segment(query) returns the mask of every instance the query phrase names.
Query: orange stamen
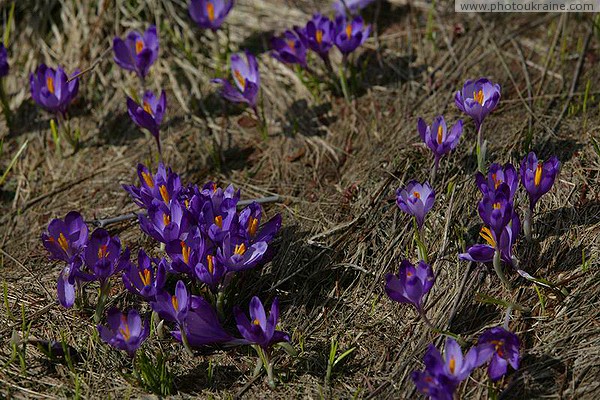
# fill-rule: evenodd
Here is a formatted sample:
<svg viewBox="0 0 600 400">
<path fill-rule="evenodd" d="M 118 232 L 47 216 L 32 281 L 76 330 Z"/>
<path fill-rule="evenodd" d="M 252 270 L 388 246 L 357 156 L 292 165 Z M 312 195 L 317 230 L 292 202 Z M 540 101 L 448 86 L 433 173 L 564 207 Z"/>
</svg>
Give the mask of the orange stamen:
<svg viewBox="0 0 600 400">
<path fill-rule="evenodd" d="M 243 243 L 239 245 L 236 245 L 234 250 L 234 254 L 239 255 L 243 255 L 246 251 L 246 247 L 244 243 Z"/>
<path fill-rule="evenodd" d="M 167 206 L 169 204 L 170 198 L 168 191 L 165 185 L 161 185 L 159 188 L 159 191 L 163 200 Z"/>
<path fill-rule="evenodd" d="M 178 306 L 178 300 L 176 296 L 174 294 L 171 299 L 172 304 L 175 311 L 178 311 L 179 307 Z"/>
<path fill-rule="evenodd" d="M 106 258 L 109 254 L 109 252 L 107 250 L 107 245 L 101 245 L 98 250 L 98 254 L 97 254 L 99 259 Z"/>
<path fill-rule="evenodd" d="M 256 325 L 260 325 L 260 321 L 256 318 L 253 320 L 253 324 Z"/>
<path fill-rule="evenodd" d="M 496 189 L 502 184 L 502 180 L 498 179 L 496 173 L 494 173 L 492 174 L 492 178 L 494 182 L 494 184 Z"/>
<path fill-rule="evenodd" d="M 143 107 L 144 111 L 145 111 L 149 114 L 153 116 L 154 114 L 152 109 L 149 103 L 145 101 L 143 101 Z"/>
<path fill-rule="evenodd" d="M 248 228 L 248 232 L 250 235 L 251 236 L 255 236 L 256 233 L 258 228 L 259 223 L 257 218 L 250 217 L 249 227 Z"/>
<path fill-rule="evenodd" d="M 246 84 L 245 78 L 242 75 L 238 70 L 234 70 L 233 72 L 234 78 L 239 85 L 242 89 L 243 90 L 245 90 Z"/>
<path fill-rule="evenodd" d="M 483 91 L 482 89 L 477 92 L 474 92 L 473 95 L 473 99 L 479 103 L 481 105 L 483 105 L 484 100 L 484 96 Z"/>
<path fill-rule="evenodd" d="M 143 271 L 139 271 L 138 273 L 143 284 L 146 286 L 150 285 L 151 281 L 151 271 L 148 269 L 144 269 Z"/>
<path fill-rule="evenodd" d="M 496 243 L 489 228 L 485 227 L 482 227 L 480 231 L 480 236 L 491 246 L 495 248 L 496 247 Z"/>
<path fill-rule="evenodd" d="M 208 271 L 212 276 L 214 269 L 214 256 L 211 255 L 207 255 L 207 267 Z"/>
<path fill-rule="evenodd" d="M 63 233 L 60 233 L 59 235 L 58 242 L 61 248 L 66 252 L 68 248 L 68 242 L 66 238 Z"/>
<path fill-rule="evenodd" d="M 493 204 L 493 209 L 497 210 L 500 209 L 501 209 L 501 204 L 498 202 Z"/>
<path fill-rule="evenodd" d="M 215 18 L 215 14 L 214 5 L 209 0 L 206 5 L 206 11 L 210 22 L 213 22 Z"/>
<path fill-rule="evenodd" d="M 183 260 L 185 264 L 189 264 L 189 260 L 191 251 L 191 247 L 187 245 L 184 241 L 181 241 L 182 254 Z"/>
<path fill-rule="evenodd" d="M 415 191 L 414 193 L 413 191 L 413 196 L 418 199 L 422 198 L 421 197 L 420 193 Z"/>
<path fill-rule="evenodd" d="M 292 40 L 288 40 L 287 43 L 288 47 L 293 51 L 295 51 L 295 42 Z"/>
<path fill-rule="evenodd" d="M 451 374 L 455 374 L 454 373 L 456 366 L 456 361 L 454 357 L 452 357 L 449 362 L 449 367 Z"/>
<path fill-rule="evenodd" d="M 143 172 L 142 171 L 142 176 L 145 182 L 148 187 L 153 188 L 154 186 L 154 182 L 151 173 Z"/>
<path fill-rule="evenodd" d="M 214 223 L 220 228 L 222 228 L 223 223 L 223 219 L 222 216 L 219 215 L 214 218 Z"/>
<path fill-rule="evenodd" d="M 126 321 L 127 321 L 125 316 L 122 316 L 122 321 L 123 327 L 119 328 L 119 330 L 125 341 L 128 341 L 131 335 L 129 327 Z"/>
<path fill-rule="evenodd" d="M 170 224 L 171 220 L 171 219 L 170 215 L 169 215 L 165 213 L 163 215 L 163 222 L 165 226 L 168 226 Z"/>
<path fill-rule="evenodd" d="M 346 25 L 346 33 L 348 38 L 350 38 L 352 33 L 352 24 L 350 23 Z"/>
<path fill-rule="evenodd" d="M 54 81 L 53 77 L 49 76 L 46 79 L 46 85 L 48 90 L 51 94 L 55 94 Z"/>
<path fill-rule="evenodd" d="M 318 44 L 320 45 L 322 44 L 323 36 L 323 31 L 319 29 L 320 30 L 317 30 L 315 34 L 315 38 Z"/>
<path fill-rule="evenodd" d="M 438 144 L 441 144 L 443 139 L 443 129 L 441 125 L 439 126 L 438 127 L 437 136 L 437 140 Z"/>
<path fill-rule="evenodd" d="M 135 44 L 135 48 L 136 54 L 139 54 L 144 48 L 144 42 L 141 40 L 137 40 Z"/>
<path fill-rule="evenodd" d="M 542 162 L 538 162 L 534 178 L 534 183 L 536 187 L 540 185 L 542 177 L 543 165 L 543 163 Z"/>
</svg>

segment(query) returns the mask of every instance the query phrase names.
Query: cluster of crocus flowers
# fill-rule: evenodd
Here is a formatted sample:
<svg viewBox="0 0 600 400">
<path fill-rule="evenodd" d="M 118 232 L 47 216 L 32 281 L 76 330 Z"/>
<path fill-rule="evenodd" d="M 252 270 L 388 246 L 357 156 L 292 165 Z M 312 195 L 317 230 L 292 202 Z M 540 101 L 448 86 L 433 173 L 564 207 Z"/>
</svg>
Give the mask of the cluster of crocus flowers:
<svg viewBox="0 0 600 400">
<path fill-rule="evenodd" d="M 515 206 L 515 199 L 519 185 L 519 178 L 529 197 L 529 206 L 526 210 L 524 225 L 526 234 L 530 239 L 531 231 L 531 216 L 536 203 L 543 194 L 548 192 L 552 186 L 560 169 L 560 163 L 556 157 L 552 157 L 546 162 L 539 161 L 534 153 L 530 153 L 522 162 L 519 173 L 512 164 L 508 163 L 504 165 L 492 164 L 486 176 L 478 172 L 475 179 L 477 185 L 483 196 L 478 205 L 478 212 L 484 224 L 479 235 L 487 242 L 483 244 L 477 244 L 469 248 L 466 253 L 460 254 L 459 258 L 470 261 L 485 263 L 493 262 L 494 268 L 506 286 L 510 287 L 502 271 L 501 261 L 516 268 L 516 260 L 512 251 L 521 230 L 521 222 Z"/>
<path fill-rule="evenodd" d="M 488 375 L 492 381 L 496 381 L 506 374 L 510 364 L 515 370 L 519 368 L 520 356 L 520 345 L 518 337 L 513 333 L 501 327 L 495 327 L 488 330 L 480 335 L 478 343 L 467 351 L 464 355 L 459 344 L 452 338 L 446 339 L 443 357 L 437 348 L 432 343 L 428 348 L 424 357 L 425 370 L 412 372 L 411 376 L 418 390 L 432 400 L 453 400 L 455 392 L 461 382 L 465 381 L 476 368 L 488 363 Z"/>
<path fill-rule="evenodd" d="M 485 147 L 482 135 L 482 126 L 485 119 L 497 106 L 501 95 L 501 89 L 499 84 L 495 84 L 486 78 L 481 78 L 477 80 L 467 80 L 464 84 L 462 90 L 457 91 L 455 95 L 455 103 L 458 109 L 472 118 L 475 124 L 477 135 L 477 149 L 478 168 L 481 173 L 484 169 L 485 157 Z"/>
<path fill-rule="evenodd" d="M 234 4 L 234 0 L 190 0 L 189 5 L 189 13 L 192 20 L 201 28 L 215 31 L 220 28 L 225 19 L 232 9 Z"/>
</svg>

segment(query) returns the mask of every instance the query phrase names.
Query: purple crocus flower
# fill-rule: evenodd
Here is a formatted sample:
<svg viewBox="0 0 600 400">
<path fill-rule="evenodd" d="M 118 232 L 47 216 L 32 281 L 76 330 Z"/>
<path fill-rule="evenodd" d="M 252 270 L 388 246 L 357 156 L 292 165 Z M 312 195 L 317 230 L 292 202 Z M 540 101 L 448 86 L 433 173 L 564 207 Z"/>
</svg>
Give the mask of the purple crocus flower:
<svg viewBox="0 0 600 400">
<path fill-rule="evenodd" d="M 479 215 L 486 225 L 488 225 L 497 237 L 500 237 L 502 231 L 511 220 L 513 216 L 513 205 L 510 194 L 510 189 L 507 183 L 501 183 L 495 191 L 488 191 L 479 203 L 478 208 Z"/>
<path fill-rule="evenodd" d="M 306 68 L 306 62 L 307 44 L 304 36 L 295 32 L 296 31 L 286 30 L 281 37 L 275 37 L 271 39 L 272 56 L 283 63 L 290 64 L 298 64 Z"/>
<path fill-rule="evenodd" d="M 203 29 L 210 29 L 214 31 L 220 28 L 224 20 L 231 10 L 234 4 L 234 0 L 190 0 L 189 5 L 189 13 L 193 21 Z"/>
<path fill-rule="evenodd" d="M 198 347 L 215 344 L 241 344 L 239 339 L 236 339 L 226 332 L 221 325 L 216 312 L 212 306 L 203 297 L 196 297 L 192 305 L 192 308 L 187 315 L 184 330 L 188 342 L 191 347 Z M 181 331 L 181 325 L 178 330 L 170 332 L 176 340 L 182 342 Z"/>
<path fill-rule="evenodd" d="M 263 259 L 268 248 L 267 242 L 263 241 L 257 242 L 250 244 L 242 237 L 229 233 L 224 237 L 221 248 L 217 249 L 217 260 L 221 263 L 230 271 L 238 271 L 250 269 L 259 264 Z"/>
<path fill-rule="evenodd" d="M 235 86 L 226 80 L 220 79 L 213 79 L 212 82 L 221 84 L 221 95 L 229 101 L 237 103 L 247 103 L 251 108 L 255 109 L 257 104 L 258 93 L 260 85 L 260 77 L 257 60 L 251 53 L 245 52 L 245 61 L 242 54 L 238 53 L 231 55 L 231 70 L 233 79 Z"/>
<path fill-rule="evenodd" d="M 147 74 L 150 66 L 155 62 L 158 57 L 159 45 L 159 41 L 156 27 L 153 25 L 147 29 L 143 35 L 136 31 L 130 32 L 124 40 L 116 36 L 113 40 L 114 60 L 120 67 L 126 70 L 134 71 L 143 79 Z"/>
<path fill-rule="evenodd" d="M 72 307 L 75 301 L 76 294 L 75 289 L 80 272 L 82 262 L 81 258 L 77 256 L 67 263 L 59 275 L 57 282 L 57 297 L 61 305 L 66 308 Z"/>
<path fill-rule="evenodd" d="M 164 258 L 159 261 L 148 257 L 144 250 L 140 249 L 138 255 L 138 263 L 137 267 L 130 263 L 127 268 L 122 277 L 124 285 L 130 292 L 141 296 L 148 300 L 153 300 L 158 291 L 162 290 L 166 280 L 166 261 Z"/>
<path fill-rule="evenodd" d="M 513 333 L 501 327 L 494 327 L 486 331 L 480 336 L 477 347 L 479 355 L 479 363 L 482 364 L 491 359 L 488 369 L 488 375 L 492 381 L 496 381 L 506 374 L 509 363 L 516 371 L 519 368 L 520 356 L 519 352 L 520 344 L 518 337 Z"/>
<path fill-rule="evenodd" d="M 276 343 L 289 341 L 289 334 L 275 329 L 279 318 L 279 313 L 278 298 L 274 298 L 268 318 L 264 306 L 258 297 L 254 296 L 251 300 L 249 309 L 250 317 L 250 321 L 238 306 L 234 307 L 234 314 L 238 330 L 248 344 L 257 344 L 266 350 L 271 346 Z"/>
<path fill-rule="evenodd" d="M 160 139 L 159 135 L 160 131 L 160 126 L 166 110 L 166 95 L 163 89 L 160 96 L 158 98 L 150 91 L 146 91 L 143 97 L 141 105 L 137 103 L 132 99 L 127 96 L 127 104 L 128 112 L 132 120 L 142 129 L 146 129 L 155 137 L 159 153 L 161 152 Z"/>
<path fill-rule="evenodd" d="M 388 296 L 393 300 L 402 303 L 406 303 L 413 304 L 421 314 L 423 307 L 422 301 L 424 296 L 433 286 L 435 279 L 432 268 L 422 260 L 415 266 L 405 259 L 401 262 L 398 274 L 387 274 L 385 290 Z"/>
<path fill-rule="evenodd" d="M 375 1 L 376 0 L 338 0 L 334 2 L 333 7 L 335 11 L 336 15 L 346 15 L 347 12 L 352 15 L 354 15 Z"/>
<path fill-rule="evenodd" d="M 130 310 L 127 314 L 121 313 L 118 309 L 114 308 L 108 311 L 107 319 L 108 327 L 98 325 L 97 328 L 103 341 L 116 348 L 127 352 L 130 357 L 134 356 L 135 352 L 146 339 L 149 334 L 149 325 L 146 320 L 143 324 L 139 313 L 134 309 Z"/>
<path fill-rule="evenodd" d="M 161 291 L 155 295 L 155 302 L 151 302 L 152 309 L 158 313 L 160 317 L 166 320 L 176 322 L 180 324 L 184 324 L 191 306 L 192 298 L 183 281 L 179 280 L 176 285 L 174 294 L 170 295 L 167 291 Z"/>
<path fill-rule="evenodd" d="M 190 229 L 189 219 L 187 215 L 187 210 L 183 209 L 177 202 L 173 202 L 170 209 L 163 204 L 155 205 L 151 205 L 148 211 L 148 216 L 141 214 L 138 215 L 139 224 L 142 231 L 162 243 L 168 243 L 173 241 L 177 241 L 185 239 Z"/>
<path fill-rule="evenodd" d="M 452 400 L 454 392 L 460 383 L 468 377 L 474 368 L 480 365 L 478 357 L 478 349 L 475 347 L 471 348 L 464 356 L 458 343 L 452 338 L 448 338 L 445 343 L 444 358 L 434 345 L 430 345 L 424 357 L 425 371 L 414 371 L 411 376 L 420 392 L 429 396 L 433 399 L 445 399 Z"/>
<path fill-rule="evenodd" d="M 352 21 L 348 21 L 344 16 L 338 16 L 335 21 L 335 36 L 334 43 L 342 53 L 342 54 L 347 55 L 353 52 L 356 48 L 360 46 L 366 41 L 370 34 L 371 26 L 365 24 L 361 16 L 355 17 Z"/>
<path fill-rule="evenodd" d="M 520 173 L 521 181 L 523 185 L 528 193 L 530 202 L 530 210 L 533 211 L 536 204 L 540 197 L 549 191 L 553 185 L 560 168 L 560 162 L 556 156 L 550 157 L 547 161 L 543 162 L 539 160 L 534 152 L 530 152 L 523 160 L 521 164 Z"/>
<path fill-rule="evenodd" d="M 441 157 L 447 154 L 456 147 L 463 132 L 463 124 L 462 120 L 457 121 L 450 130 L 449 133 L 444 119 L 441 115 L 434 118 L 431 126 L 428 126 L 422 118 L 419 118 L 417 126 L 420 136 L 424 143 L 431 149 L 434 154 L 435 160 L 435 165 L 437 166 Z"/>
<path fill-rule="evenodd" d="M 502 183 L 506 183 L 509 187 L 510 199 L 513 199 L 518 187 L 518 178 L 516 170 L 512 164 L 507 163 L 503 166 L 494 162 L 489 168 L 487 178 L 480 172 L 477 172 L 475 178 L 477 186 L 483 195 L 485 195 L 490 191 L 496 191 Z"/>
<path fill-rule="evenodd" d="M 60 66 L 55 70 L 42 63 L 37 69 L 35 73 L 30 74 L 30 88 L 32 97 L 37 104 L 51 113 L 66 115 L 68 106 L 77 94 L 79 85 L 79 78 L 75 78 L 68 83 L 69 78 L 64 70 Z M 80 71 L 76 70 L 73 76 L 77 75 Z"/>
<path fill-rule="evenodd" d="M 309 48 L 320 56 L 324 60 L 328 60 L 328 54 L 334 43 L 335 33 L 335 25 L 329 18 L 320 14 L 315 14 L 303 29 L 298 29 L 297 32 L 304 37 L 306 43 Z"/>
<path fill-rule="evenodd" d="M 273 217 L 261 227 L 260 226 L 262 215 L 262 208 L 259 203 L 253 202 L 239 213 L 238 234 L 250 242 L 259 242 L 261 241 L 270 242 L 279 230 L 281 226 L 282 219 L 280 214 L 278 214 Z"/>
<path fill-rule="evenodd" d="M 474 121 L 478 131 L 481 125 L 488 114 L 495 109 L 500 99 L 501 91 L 500 85 L 496 84 L 485 78 L 481 78 L 475 81 L 469 79 L 464 83 L 462 91 L 457 91 L 455 97 L 455 104 L 460 110 L 471 117 Z"/>
<path fill-rule="evenodd" d="M 398 207 L 403 211 L 415 217 L 417 222 L 418 228 L 421 229 L 424 223 L 425 215 L 429 212 L 433 205 L 435 200 L 435 192 L 429 184 L 428 182 L 421 184 L 414 180 L 409 182 L 405 188 L 398 189 L 396 193 Z"/>
<path fill-rule="evenodd" d="M 196 265 L 194 272 L 196 277 L 202 282 L 204 283 L 214 291 L 221 282 L 223 277 L 227 271 L 225 267 L 215 255 L 211 254 L 206 254 Z"/>
<path fill-rule="evenodd" d="M 8 57 L 7 50 L 3 43 L 0 43 L 0 78 L 2 78 L 9 74 L 9 70 Z"/>
<path fill-rule="evenodd" d="M 88 237 L 88 229 L 82 216 L 78 212 L 72 211 L 65 216 L 64 220 L 59 219 L 55 219 L 51 221 L 48 227 L 48 232 L 42 233 L 41 238 L 44 246 L 50 254 L 51 259 L 61 260 L 69 263 L 73 258 L 82 252 L 87 243 Z"/>
<path fill-rule="evenodd" d="M 513 216 L 510 222 L 502 231 L 499 240 L 494 232 L 485 226 L 481 228 L 480 235 L 486 242 L 486 244 L 476 244 L 470 247 L 466 253 L 459 254 L 459 259 L 464 260 L 482 263 L 489 263 L 493 261 L 494 255 L 496 250 L 500 251 L 501 259 L 509 265 L 513 265 L 512 253 L 512 249 L 520 232 L 520 222 L 517 214 L 513 212 Z"/>
<path fill-rule="evenodd" d="M 92 233 L 88 244 L 83 254 L 83 259 L 87 267 L 92 273 L 91 279 L 97 280 L 103 283 L 111 276 L 121 271 L 127 267 L 129 263 L 129 249 L 125 249 L 125 251 L 121 252 L 121 242 L 119 238 L 115 236 L 111 237 L 106 230 L 99 228 Z"/>
<path fill-rule="evenodd" d="M 133 185 L 121 185 L 130 195 L 136 204 L 141 207 L 146 208 L 163 205 L 169 208 L 174 201 L 178 196 L 182 188 L 180 177 L 176 174 L 172 172 L 170 168 L 166 168 L 162 163 L 159 163 L 157 171 L 154 175 L 147 167 L 142 164 L 138 164 L 137 171 L 140 182 L 140 188 Z"/>
</svg>

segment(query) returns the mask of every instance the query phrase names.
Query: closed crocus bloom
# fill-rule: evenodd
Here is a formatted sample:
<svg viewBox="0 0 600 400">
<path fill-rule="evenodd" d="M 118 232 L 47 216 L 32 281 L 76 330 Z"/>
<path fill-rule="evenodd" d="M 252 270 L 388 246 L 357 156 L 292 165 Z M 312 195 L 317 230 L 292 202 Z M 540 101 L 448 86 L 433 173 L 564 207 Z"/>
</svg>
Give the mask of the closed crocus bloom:
<svg viewBox="0 0 600 400">
<path fill-rule="evenodd" d="M 336 15 L 344 15 L 348 12 L 353 15 L 357 13 L 367 6 L 376 0 L 336 0 L 333 5 Z"/>
<path fill-rule="evenodd" d="M 155 296 L 164 286 L 166 279 L 166 259 L 159 260 L 149 258 L 144 250 L 140 249 L 138 255 L 138 262 L 137 266 L 131 263 L 128 266 L 122 276 L 125 287 L 132 293 L 137 294 L 149 300 L 153 300 Z"/>
<path fill-rule="evenodd" d="M 550 157 L 547 161 L 543 162 L 539 160 L 534 152 L 530 152 L 522 162 L 520 170 L 521 181 L 529 196 L 530 204 L 530 210 L 533 211 L 537 202 L 541 196 L 548 192 L 552 187 L 560 169 L 560 163 L 556 156 Z"/>
<path fill-rule="evenodd" d="M 477 171 L 475 178 L 477 186 L 483 195 L 485 195 L 490 191 L 496 191 L 502 183 L 506 183 L 508 185 L 511 202 L 518 187 L 518 177 L 517 172 L 513 165 L 509 163 L 507 163 L 503 166 L 494 162 L 489 168 L 487 178 L 481 173 Z"/>
<path fill-rule="evenodd" d="M 303 29 L 298 30 L 299 34 L 304 36 L 307 46 L 313 51 L 318 54 L 321 58 L 326 59 L 328 54 L 334 43 L 335 33 L 335 25 L 329 18 L 320 14 L 315 14 Z"/>
<path fill-rule="evenodd" d="M 0 78 L 4 77 L 9 74 L 9 70 L 8 57 L 7 50 L 3 43 L 0 43 Z"/>
<path fill-rule="evenodd" d="M 456 122 L 448 132 L 448 130 L 443 116 L 438 116 L 434 118 L 431 126 L 427 126 L 426 122 L 419 117 L 417 126 L 421 138 L 426 145 L 431 149 L 434 154 L 436 165 L 441 157 L 447 154 L 456 147 L 463 132 L 463 124 L 462 119 Z"/>
<path fill-rule="evenodd" d="M 480 336 L 477 347 L 479 356 L 478 363 L 482 364 L 489 361 L 488 374 L 492 381 L 496 381 L 506 374 L 508 365 L 511 365 L 516 371 L 519 367 L 520 359 L 519 349 L 520 351 L 520 342 L 517 336 L 513 333 L 501 327 L 494 327 L 486 331 Z"/>
<path fill-rule="evenodd" d="M 272 304 L 270 312 L 268 316 L 262 303 L 258 297 L 254 296 L 251 300 L 249 309 L 250 321 L 244 312 L 237 306 L 234 309 L 234 314 L 238 330 L 248 344 L 256 344 L 265 349 L 267 349 L 276 343 L 289 341 L 289 335 L 281 331 L 277 331 L 276 327 L 279 317 L 279 313 L 278 298 L 275 298 Z"/>
<path fill-rule="evenodd" d="M 338 16 L 335 21 L 335 38 L 334 43 L 343 54 L 346 55 L 351 53 L 365 42 L 369 36 L 371 29 L 370 25 L 366 25 L 361 17 L 356 17 L 350 21 L 342 16 Z"/>
<path fill-rule="evenodd" d="M 179 280 L 176 285 L 174 294 L 172 295 L 166 291 L 160 291 L 155 297 L 155 301 L 151 303 L 152 309 L 158 313 L 160 317 L 166 320 L 183 324 L 185 323 L 192 301 L 192 297 L 183 281 Z"/>
<path fill-rule="evenodd" d="M 262 208 L 259 203 L 253 202 L 239 213 L 238 234 L 251 242 L 258 242 L 263 241 L 270 242 L 279 230 L 281 226 L 282 219 L 280 214 L 276 215 L 263 225 L 260 226 L 262 215 Z"/>
<path fill-rule="evenodd" d="M 160 139 L 160 128 L 166 109 L 166 94 L 162 89 L 160 97 L 156 97 L 151 91 L 146 91 L 143 97 L 141 105 L 137 103 L 132 99 L 127 97 L 127 104 L 128 112 L 132 120 L 142 129 L 146 129 L 155 137 L 159 153 L 161 152 Z"/>
<path fill-rule="evenodd" d="M 37 68 L 36 72 L 30 75 L 30 88 L 32 97 L 36 103 L 46 110 L 53 113 L 65 115 L 68 107 L 77 94 L 79 85 L 79 78 L 75 78 L 68 82 L 69 78 L 64 70 L 60 66 L 55 70 L 43 64 Z M 75 70 L 74 76 L 79 73 Z"/>
<path fill-rule="evenodd" d="M 513 204 L 510 195 L 510 189 L 507 183 L 501 183 L 495 191 L 488 191 L 478 205 L 478 211 L 481 218 L 490 228 L 494 233 L 496 237 L 500 237 L 502 231 L 512 219 L 513 215 Z"/>
<path fill-rule="evenodd" d="M 304 36 L 289 30 L 284 32 L 282 36 L 272 38 L 271 42 L 272 56 L 283 63 L 292 64 L 297 64 L 306 67 L 306 61 L 307 45 Z"/>
<path fill-rule="evenodd" d="M 116 348 L 127 352 L 130 357 L 134 356 L 135 352 L 147 338 L 149 334 L 149 325 L 146 320 L 143 324 L 139 313 L 133 309 L 126 314 L 122 313 L 117 309 L 114 308 L 108 311 L 107 320 L 108 326 L 98 325 L 97 328 L 103 341 Z"/>
<path fill-rule="evenodd" d="M 230 60 L 232 77 L 234 84 L 233 86 L 229 81 L 221 79 L 213 79 L 213 82 L 221 84 L 221 96 L 230 101 L 236 103 L 245 103 L 254 109 L 257 104 L 258 93 L 260 85 L 260 78 L 257 60 L 252 54 L 246 51 L 245 55 L 238 53 L 232 55 Z"/>
<path fill-rule="evenodd" d="M 60 274 L 57 281 L 57 297 L 60 304 L 67 309 L 74 305 L 76 295 L 75 292 L 76 283 L 81 274 L 80 270 L 82 263 L 81 257 L 77 256 L 67 263 L 67 264 L 63 269 Z"/>
<path fill-rule="evenodd" d="M 113 40 L 114 60 L 123 69 L 136 72 L 142 79 L 147 75 L 149 68 L 156 60 L 158 56 L 159 46 L 159 42 L 156 27 L 152 25 L 146 30 L 144 34 L 134 31 L 128 34 L 125 40 L 115 36 Z"/>
<path fill-rule="evenodd" d="M 513 212 L 513 216 L 510 222 L 502 231 L 499 240 L 494 232 L 485 226 L 481 228 L 480 235 L 486 242 L 485 244 L 476 244 L 470 247 L 466 253 L 459 254 L 459 259 L 476 262 L 485 263 L 489 263 L 493 261 L 494 255 L 496 250 L 500 251 L 501 259 L 509 265 L 513 265 L 512 249 L 520 232 L 520 221 L 518 215 Z"/>
<path fill-rule="evenodd" d="M 393 300 L 402 303 L 407 303 L 412 304 L 420 311 L 422 311 L 423 305 L 423 297 L 433 286 L 435 279 L 432 268 L 422 260 L 415 266 L 407 260 L 403 260 L 400 265 L 398 274 L 386 274 L 386 284 L 385 289 L 388 296 Z"/>
<path fill-rule="evenodd" d="M 224 20 L 231 10 L 234 4 L 234 0 L 191 0 L 189 3 L 189 13 L 193 21 L 199 26 L 204 29 L 211 29 L 214 31 L 220 28 Z"/>
<path fill-rule="evenodd" d="M 216 312 L 212 306 L 203 297 L 195 297 L 192 302 L 190 311 L 188 312 L 185 325 L 183 327 L 188 344 L 192 347 L 199 347 L 218 344 L 242 344 L 242 340 L 236 339 L 225 331 L 220 322 Z M 182 342 L 181 325 L 178 330 L 170 332 L 176 340 Z"/>
<path fill-rule="evenodd" d="M 41 238 L 44 246 L 50 254 L 50 258 L 70 262 L 76 256 L 82 252 L 87 243 L 88 237 L 88 229 L 82 216 L 78 212 L 72 211 L 65 216 L 64 220 L 59 219 L 55 219 L 51 221 L 48 227 L 48 232 L 42 233 Z"/>
<path fill-rule="evenodd" d="M 473 119 L 476 125 L 478 130 L 488 114 L 495 109 L 500 99 L 501 91 L 500 85 L 496 84 L 485 78 L 481 78 L 475 81 L 471 80 L 467 80 L 464 85 L 462 91 L 457 91 L 455 98 L 455 103 L 458 108 Z"/>
<path fill-rule="evenodd" d="M 415 217 L 420 230 L 422 228 L 426 214 L 430 211 L 435 201 L 435 193 L 431 186 L 426 182 L 422 184 L 414 180 L 409 182 L 405 188 L 398 189 L 396 193 L 398 207 L 403 211 Z"/>
</svg>

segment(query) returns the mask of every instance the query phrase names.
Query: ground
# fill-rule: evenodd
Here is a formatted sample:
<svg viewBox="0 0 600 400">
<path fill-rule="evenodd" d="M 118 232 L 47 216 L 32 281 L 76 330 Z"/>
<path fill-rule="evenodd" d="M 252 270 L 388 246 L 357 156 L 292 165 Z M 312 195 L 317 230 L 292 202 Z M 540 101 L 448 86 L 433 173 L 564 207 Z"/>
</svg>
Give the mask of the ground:
<svg viewBox="0 0 600 400">
<path fill-rule="evenodd" d="M 184 0 L 93 2 L 19 0 L 9 50 L 12 71 L 5 81 L 16 120 L 11 134 L 2 121 L 2 171 L 25 140 L 29 143 L 0 190 L 0 273 L 4 286 L 4 303 L 0 312 L 0 396 L 22 398 L 109 397 L 144 397 L 148 392 L 131 378 L 128 357 L 98 341 L 89 311 L 61 308 L 56 302 L 56 282 L 61 266 L 49 260 L 39 238 L 50 220 L 77 209 L 90 221 L 137 210 L 120 184 L 135 183 L 137 162 L 156 164 L 155 144 L 128 119 L 125 93 L 137 84 L 136 77 L 117 68 L 110 52 L 113 37 L 155 22 L 160 31 L 161 55 L 146 82 L 147 88 L 167 90 L 168 110 L 163 137 L 164 160 L 187 182 L 202 184 L 211 179 L 241 188 L 243 199 L 279 194 L 282 202 L 265 205 L 266 215 L 283 214 L 283 228 L 275 242 L 276 254 L 272 262 L 249 274 L 240 299 L 280 297 L 282 328 L 290 332 L 299 357 L 281 356 L 276 367 L 280 385 L 271 391 L 262 377 L 252 381 L 253 357 L 246 349 L 189 357 L 178 343 L 153 338 L 147 349 L 165 351 L 179 397 L 228 398 L 417 398 L 409 373 L 421 364 L 428 343 L 440 344 L 442 336 L 429 330 L 410 307 L 392 302 L 384 293 L 384 274 L 396 271 L 401 258 L 416 259 L 410 219 L 395 206 L 394 191 L 412 179 L 427 180 L 433 158 L 417 136 L 416 120 L 442 114 L 452 122 L 462 117 L 452 97 L 466 79 L 485 76 L 502 85 L 502 101 L 484 125 L 489 161 L 518 163 L 531 149 L 543 158 L 557 154 L 563 167 L 552 191 L 541 200 L 534 216 L 534 243 L 519 240 L 516 252 L 525 271 L 556 284 L 563 292 L 538 287 L 507 270 L 514 290 L 505 290 L 492 270 L 458 260 L 457 254 L 479 240 L 478 194 L 473 177 L 476 169 L 474 125 L 465 119 L 465 133 L 456 151 L 442 161 L 434 186 L 439 195 L 426 223 L 425 235 L 437 281 L 427 301 L 427 312 L 432 322 L 472 343 L 485 328 L 503 324 L 507 307 L 486 302 L 486 296 L 514 303 L 508 324 L 522 341 L 522 367 L 499 384 L 502 398 L 600 398 L 600 273 L 598 262 L 600 242 L 600 152 L 591 145 L 600 128 L 599 39 L 592 14 L 455 14 L 453 2 L 383 2 L 366 10 L 367 19 L 375 23 L 374 34 L 352 60 L 364 74 L 350 102 L 323 84 L 313 84 L 270 56 L 267 42 L 272 35 L 308 19 L 317 10 L 328 12 L 330 6 L 307 0 L 238 1 L 227 21 L 232 50 L 248 48 L 259 57 L 269 135 L 265 141 L 242 108 L 228 106 L 216 95 L 214 55 L 227 43 L 226 31 L 202 32 L 192 24 Z M 66 147 L 59 155 L 51 139 L 48 114 L 32 103 L 27 76 L 42 62 L 72 70 L 96 66 L 82 77 L 79 95 L 71 110 L 71 124 L 82 131 L 82 147 L 74 154 Z M 31 338 L 64 340 L 83 356 L 73 367 L 49 361 L 34 346 L 26 346 L 25 368 L 11 356 L 10 338 L 23 333 L 23 317 Z M 138 248 L 160 252 L 132 220 L 108 227 L 136 253 Z M 480 370 L 458 389 L 461 398 L 482 398 L 489 395 L 485 372 Z M 334 371 L 329 385 L 324 382 L 331 339 L 338 341 L 340 352 L 356 348 Z M 132 306 L 136 301 L 118 284 L 113 292 L 115 305 Z M 214 147 L 222 152 L 222 162 L 215 163 Z M 313 59 L 314 69 L 323 76 L 320 60 Z M 520 193 L 519 208 L 525 209 L 525 196 Z"/>
</svg>

